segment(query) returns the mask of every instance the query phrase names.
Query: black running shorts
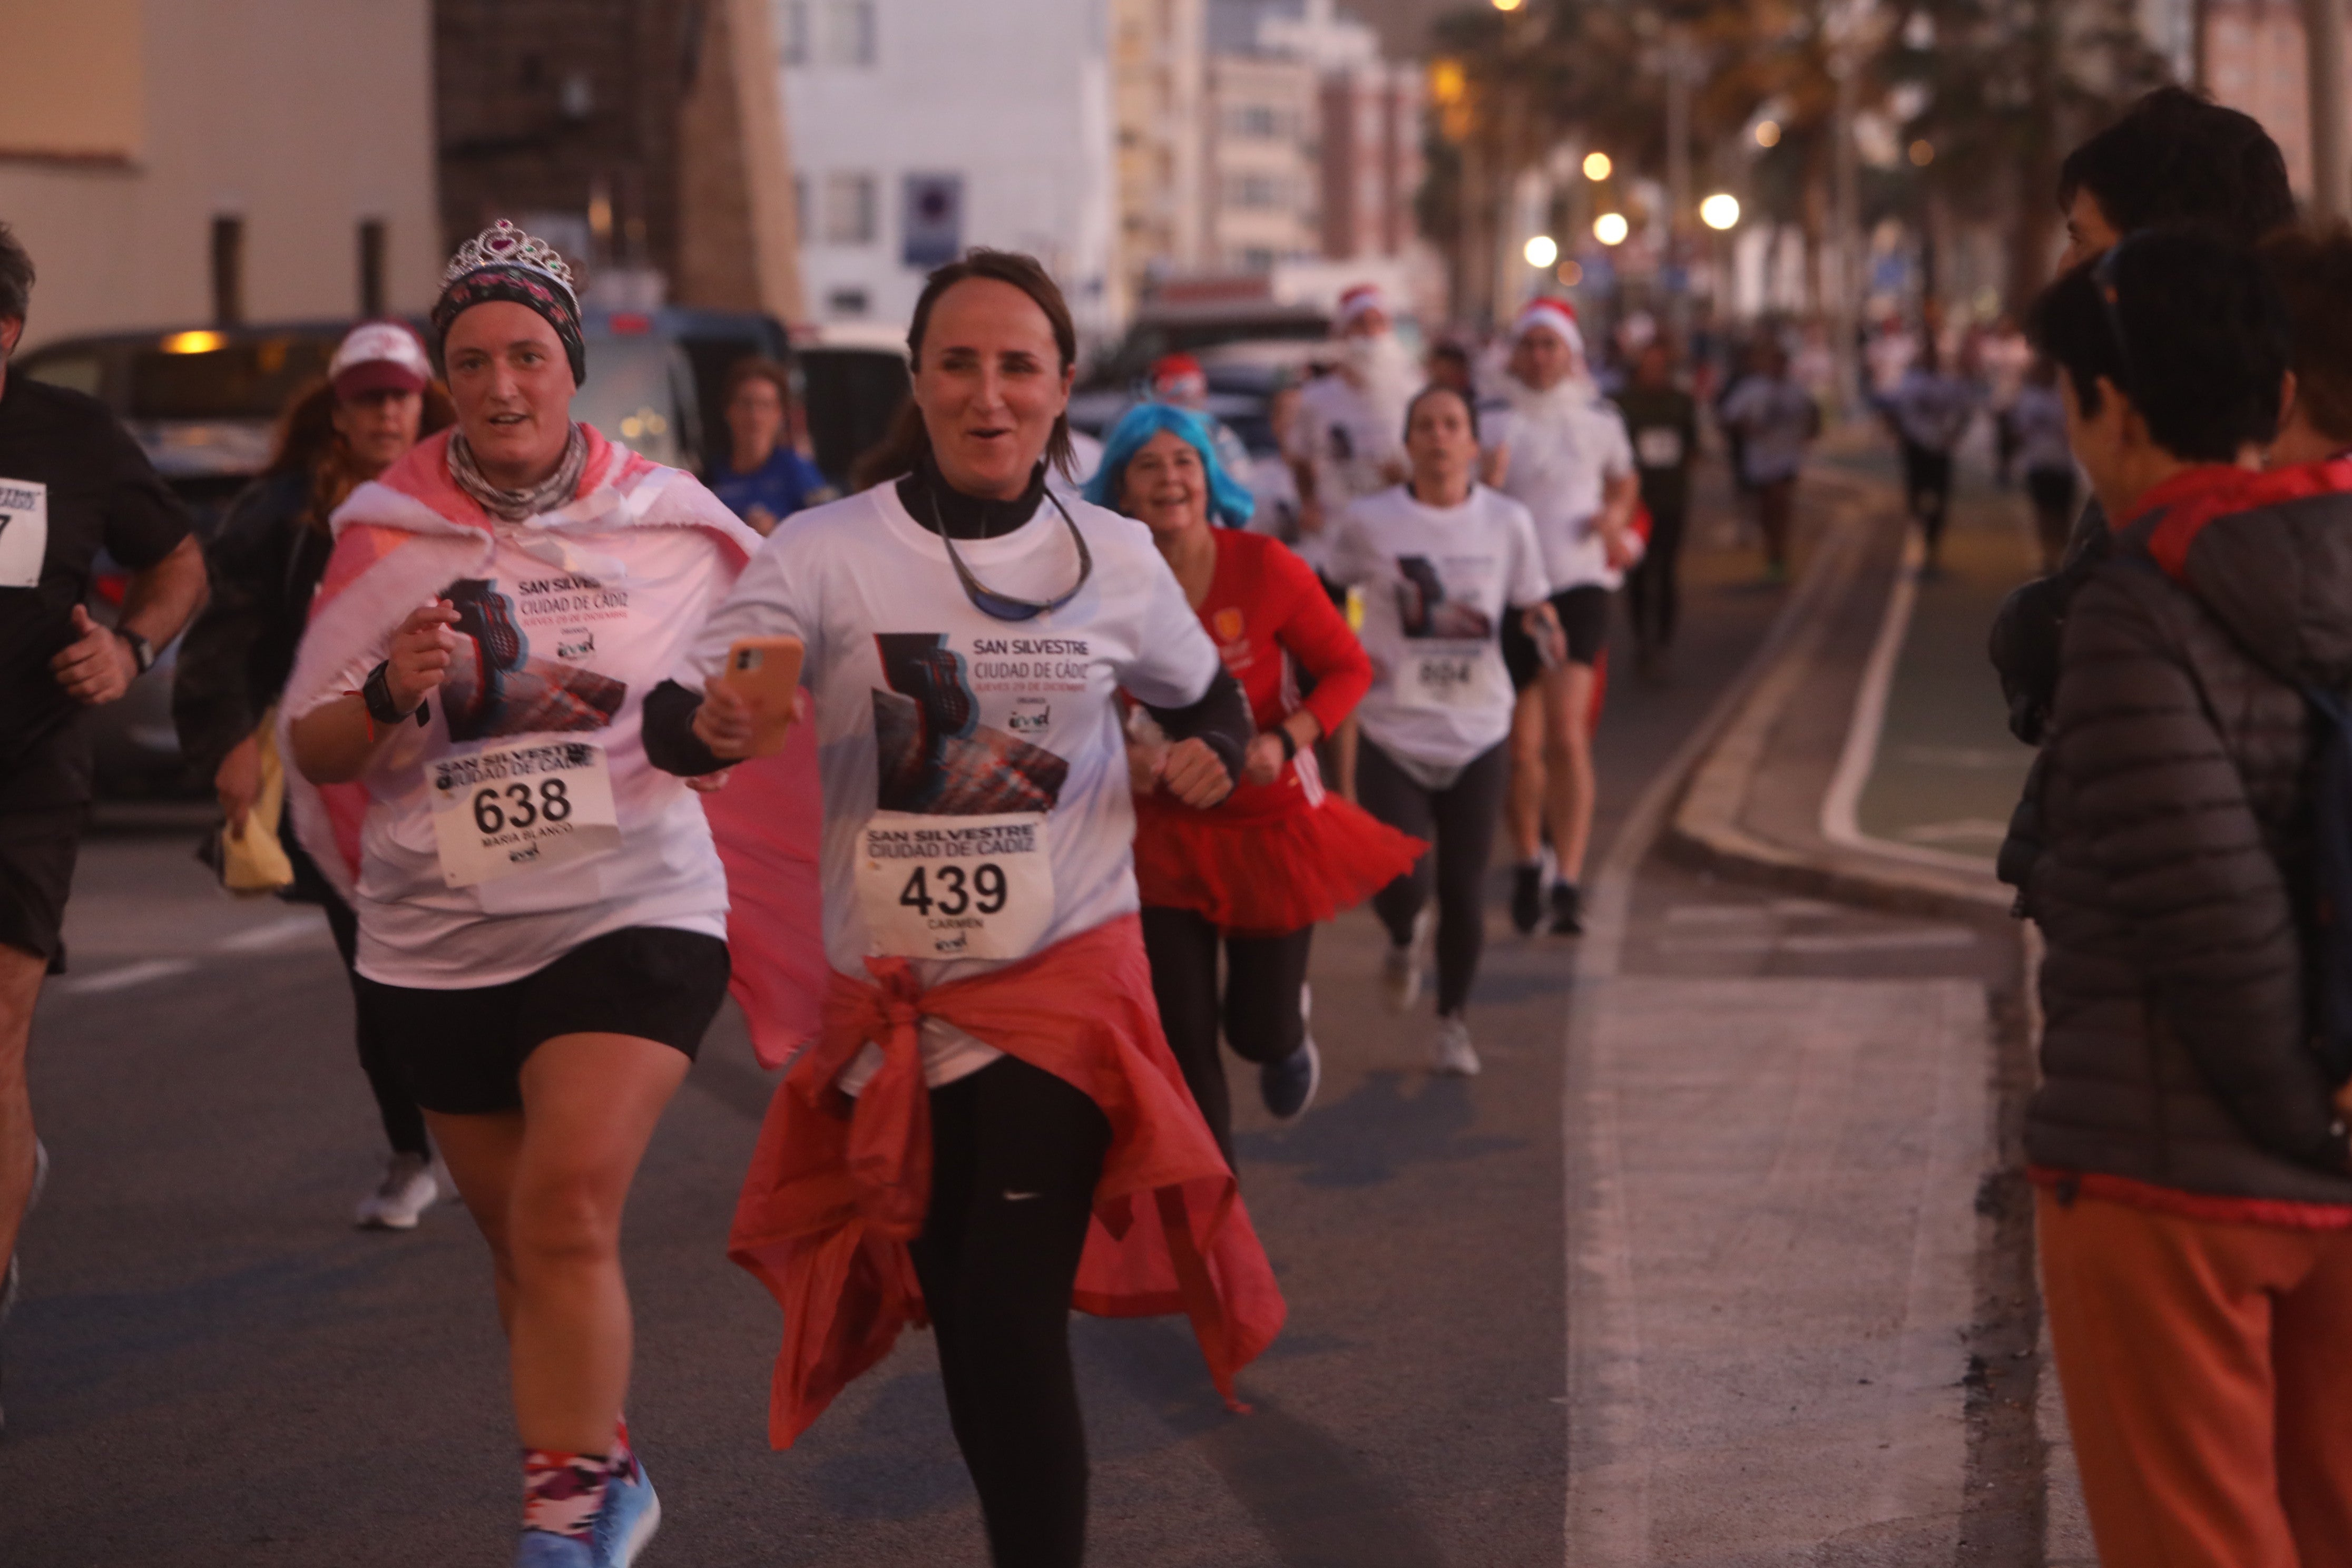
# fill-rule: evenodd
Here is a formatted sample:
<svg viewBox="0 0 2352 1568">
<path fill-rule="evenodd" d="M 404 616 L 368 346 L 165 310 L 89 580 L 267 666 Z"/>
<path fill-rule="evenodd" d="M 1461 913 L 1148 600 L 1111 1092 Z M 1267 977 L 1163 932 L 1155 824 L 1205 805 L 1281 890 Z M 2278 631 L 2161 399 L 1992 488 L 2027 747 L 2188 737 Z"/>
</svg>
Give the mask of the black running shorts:
<svg viewBox="0 0 2352 1568">
<path fill-rule="evenodd" d="M 63 972 L 62 922 L 75 869 L 87 809 L 79 805 L 0 810 L 0 942 L 48 961 L 51 973 Z"/>
<path fill-rule="evenodd" d="M 706 934 L 657 927 L 629 927 L 589 941 L 530 976 L 491 987 L 444 990 L 395 986 L 354 975 L 356 1001 L 424 1110 L 446 1114 L 488 1114 L 520 1110 L 520 1073 L 530 1054 L 547 1039 L 577 1033 L 621 1034 L 656 1041 L 694 1058 L 727 993 L 730 962 L 725 942 Z"/>
<path fill-rule="evenodd" d="M 1598 584 L 1586 583 L 1553 595 L 1550 602 L 1566 636 L 1569 663 L 1595 666 L 1606 643 L 1612 590 Z M 1542 669 L 1540 655 L 1533 639 L 1523 629 L 1517 611 L 1506 614 L 1501 637 L 1501 650 L 1516 692 L 1524 692 L 1538 681 Z"/>
</svg>

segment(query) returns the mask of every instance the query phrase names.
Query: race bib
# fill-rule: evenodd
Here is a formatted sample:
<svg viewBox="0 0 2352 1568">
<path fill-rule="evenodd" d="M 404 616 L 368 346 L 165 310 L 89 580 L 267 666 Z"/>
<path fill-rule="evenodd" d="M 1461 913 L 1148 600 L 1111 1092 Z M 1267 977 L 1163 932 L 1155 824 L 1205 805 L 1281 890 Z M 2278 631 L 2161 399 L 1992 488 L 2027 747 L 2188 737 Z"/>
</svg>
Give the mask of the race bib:
<svg viewBox="0 0 2352 1568">
<path fill-rule="evenodd" d="M 0 588 L 37 588 L 45 561 L 47 534 L 47 498 L 46 483 L 0 477 Z"/>
<path fill-rule="evenodd" d="M 1033 952 L 1053 921 L 1055 889 L 1045 839 L 1045 813 L 958 816 L 877 812 L 860 829 L 856 872 L 859 900 L 877 952 L 909 958 L 1013 960 Z"/>
<path fill-rule="evenodd" d="M 1642 467 L 1653 468 L 1671 468 L 1680 466 L 1684 458 L 1684 437 L 1679 429 L 1668 426 L 1643 428 L 1635 438 L 1635 447 L 1638 462 Z"/>
<path fill-rule="evenodd" d="M 577 741 L 499 745 L 471 754 L 443 758 L 429 764 L 435 832 L 445 881 L 452 888 L 469 887 L 519 874 L 565 865 L 621 847 L 607 760 L 602 747 Z"/>
<path fill-rule="evenodd" d="M 1450 710 L 1473 709 L 1509 704 L 1510 696 L 1499 679 L 1502 675 L 1499 660 L 1488 644 L 1474 644 L 1427 650 L 1407 649 L 1398 668 L 1395 688 L 1400 703 L 1412 708 Z"/>
</svg>

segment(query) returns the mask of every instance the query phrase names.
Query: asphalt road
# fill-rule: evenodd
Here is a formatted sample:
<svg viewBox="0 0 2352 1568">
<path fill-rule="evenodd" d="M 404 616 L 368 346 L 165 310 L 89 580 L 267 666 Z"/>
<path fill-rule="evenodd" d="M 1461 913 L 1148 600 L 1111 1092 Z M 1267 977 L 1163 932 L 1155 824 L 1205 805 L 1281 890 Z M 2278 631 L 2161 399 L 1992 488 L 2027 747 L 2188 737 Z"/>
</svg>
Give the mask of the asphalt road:
<svg viewBox="0 0 2352 1568">
<path fill-rule="evenodd" d="M 224 902 L 190 859 L 187 833 L 100 834 L 88 843 L 70 928 L 75 973 L 45 994 L 32 1049 L 34 1100 L 57 1171 L 24 1240 L 26 1297 L 6 1335 L 6 1436 L 0 1440 L 0 1565 L 503 1564 L 510 1552 L 518 1485 L 485 1255 L 459 1210 L 444 1206 L 405 1237 L 355 1232 L 347 1215 L 381 1158 L 371 1107 L 351 1053 L 348 992 L 321 926 L 302 910 Z M 1255 1083 L 1234 1070 L 1243 1189 L 1291 1305 L 1287 1331 L 1241 1384 L 1255 1415 L 1229 1415 L 1213 1395 L 1180 1321 L 1074 1325 L 1094 1462 L 1093 1563 L 1210 1568 L 1408 1568 L 1562 1562 L 1570 1434 L 1562 1092 L 1574 944 L 1508 933 L 1497 882 L 1488 960 L 1472 1013 L 1486 1074 L 1450 1081 L 1420 1070 L 1431 1021 L 1385 1015 L 1375 982 L 1380 939 L 1368 915 L 1345 917 L 1318 942 L 1314 1021 L 1328 1068 L 1321 1101 L 1299 1125 L 1276 1131 L 1255 1110 Z M 722 1257 L 730 1211 L 769 1090 L 730 1008 L 667 1116 L 635 1187 L 625 1245 L 640 1334 L 630 1422 L 666 1504 L 648 1565 L 982 1563 L 976 1510 L 945 1420 L 928 1339 L 911 1335 L 787 1454 L 768 1450 L 763 1410 L 779 1323 L 767 1296 Z M 1975 976 L 1990 984 L 2002 960 L 1969 937 L 1852 941 L 1914 927 L 1725 889 L 1654 864 L 1642 873 L 1626 942 L 1628 970 L 1674 983 L 1707 977 Z M 1683 640 L 1667 685 L 1618 681 L 1601 734 L 1601 844 L 1755 646 L 1782 595 L 1758 584 L 1755 558 L 1713 524 L 1696 530 Z M 1730 1503 L 1675 1562 L 1798 1561 L 1745 1554 Z"/>
</svg>

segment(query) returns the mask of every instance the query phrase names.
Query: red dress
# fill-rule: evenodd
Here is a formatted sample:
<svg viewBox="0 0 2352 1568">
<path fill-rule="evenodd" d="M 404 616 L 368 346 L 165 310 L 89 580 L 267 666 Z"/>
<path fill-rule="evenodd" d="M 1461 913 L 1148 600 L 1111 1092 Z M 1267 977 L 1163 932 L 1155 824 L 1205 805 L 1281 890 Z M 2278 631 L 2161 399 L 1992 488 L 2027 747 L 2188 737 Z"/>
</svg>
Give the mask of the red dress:
<svg viewBox="0 0 2352 1568">
<path fill-rule="evenodd" d="M 1302 750 L 1272 784 L 1239 784 L 1224 802 L 1208 812 L 1183 807 L 1159 792 L 1137 797 L 1136 872 L 1144 906 L 1192 909 L 1228 931 L 1274 935 L 1312 926 L 1360 901 L 1411 868 L 1426 846 L 1324 790 L 1311 750 Z M 1256 729 L 1269 731 L 1302 706 L 1316 716 L 1326 734 L 1334 732 L 1369 689 L 1373 675 L 1369 658 L 1310 566 L 1270 536 L 1219 529 L 1213 579 L 1196 613 L 1248 698 Z M 1293 676 L 1300 668 L 1315 679 L 1314 691 L 1302 700 Z"/>
</svg>

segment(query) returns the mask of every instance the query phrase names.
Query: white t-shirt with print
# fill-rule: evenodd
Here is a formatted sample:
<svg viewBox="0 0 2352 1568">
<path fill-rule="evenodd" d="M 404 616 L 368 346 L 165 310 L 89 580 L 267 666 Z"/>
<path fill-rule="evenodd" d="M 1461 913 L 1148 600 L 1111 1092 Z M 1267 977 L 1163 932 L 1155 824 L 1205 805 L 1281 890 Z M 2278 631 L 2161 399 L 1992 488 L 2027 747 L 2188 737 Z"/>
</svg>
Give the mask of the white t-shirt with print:
<svg viewBox="0 0 2352 1568">
<path fill-rule="evenodd" d="M 1507 737 L 1516 699 L 1497 640 L 1504 616 L 1543 603 L 1551 592 L 1533 521 L 1520 502 L 1479 484 L 1461 505 L 1444 509 L 1425 506 L 1401 485 L 1357 501 L 1339 520 L 1332 557 L 1334 581 L 1363 589 L 1362 643 L 1375 668 L 1374 683 L 1356 711 L 1364 733 L 1426 787 L 1445 788 L 1461 768 Z"/>
<path fill-rule="evenodd" d="M 1385 469 L 1405 463 L 1402 435 L 1409 388 L 1361 387 L 1335 372 L 1308 382 L 1301 388 L 1287 446 L 1291 456 L 1307 464 L 1315 476 L 1317 499 L 1324 521 L 1319 531 L 1301 533 L 1294 547 L 1300 556 L 1328 576 L 1338 516 L 1350 502 L 1386 489 L 1393 482 Z"/>
<path fill-rule="evenodd" d="M 1915 366 L 1906 372 L 1886 402 L 1903 436 L 1915 445 L 1937 452 L 1948 452 L 1958 446 L 1974 419 L 1980 396 L 1975 384 L 1962 378 Z"/>
<path fill-rule="evenodd" d="M 2057 388 L 2028 384 L 2021 388 L 2006 414 L 2017 444 L 2014 459 L 2021 471 L 2073 471 L 2075 465 L 2068 440 L 2064 406 Z"/>
<path fill-rule="evenodd" d="M 976 608 L 961 584 L 940 539 L 910 518 L 890 483 L 790 518 L 762 544 L 679 668 L 677 679 L 699 689 L 739 638 L 791 635 L 805 643 L 803 681 L 812 691 L 824 809 L 821 858 L 826 957 L 835 970 L 864 980 L 869 954 L 906 956 L 924 986 L 991 970 L 1139 909 L 1130 852 L 1135 822 L 1117 690 L 1157 706 L 1185 707 L 1202 699 L 1221 667 L 1216 650 L 1142 524 L 1081 501 L 1065 502 L 1092 556 L 1092 575 L 1068 605 L 1022 622 L 997 619 Z M 1063 512 L 1049 499 L 1023 527 L 992 540 L 956 542 L 956 552 L 986 589 L 1024 600 L 1053 600 L 1076 582 L 1080 561 Z M 998 1053 L 936 1019 L 923 1021 L 926 1079 L 935 1086 L 987 1065 Z M 839 1079 L 854 1094 L 880 1062 L 871 1046 Z"/>
<path fill-rule="evenodd" d="M 1806 447 L 1813 433 L 1818 409 L 1811 395 L 1791 381 L 1751 374 L 1736 385 L 1718 411 L 1720 423 L 1741 431 L 1741 476 L 1751 484 L 1768 484 L 1795 477 L 1802 467 Z"/>
<path fill-rule="evenodd" d="M 1607 483 L 1633 474 L 1633 453 L 1621 410 L 1588 384 L 1564 380 L 1540 395 L 1515 385 L 1507 403 L 1481 413 L 1481 437 L 1486 447 L 1508 452 L 1501 490 L 1525 506 L 1533 519 L 1553 593 L 1590 584 L 1614 590 L 1622 584 L 1622 571 L 1609 565 L 1604 540 L 1597 524 Z"/>
<path fill-rule="evenodd" d="M 595 561 L 595 570 L 564 569 L 520 548 L 527 531 L 501 524 L 488 574 L 443 588 L 460 614 L 457 658 L 422 727 L 405 721 L 372 767 L 356 890 L 361 917 L 356 969 L 378 983 L 425 989 L 480 988 L 526 977 L 589 940 L 629 926 L 660 926 L 725 937 L 727 883 L 698 799 L 680 779 L 653 768 L 640 741 L 643 696 L 673 668 L 730 584 L 719 542 L 697 527 L 636 527 L 568 539 L 577 558 Z M 609 787 L 619 845 L 583 858 L 509 871 L 453 887 L 448 835 L 436 823 L 436 805 L 455 805 L 463 818 L 522 826 L 556 813 L 593 812 L 583 791 Z M 342 688 L 355 689 L 389 653 L 392 628 L 345 672 Z M 554 752 L 579 764 L 559 772 L 530 766 Z M 475 763 L 498 773 L 486 784 Z M 331 687 L 312 708 L 338 699 Z"/>
</svg>

